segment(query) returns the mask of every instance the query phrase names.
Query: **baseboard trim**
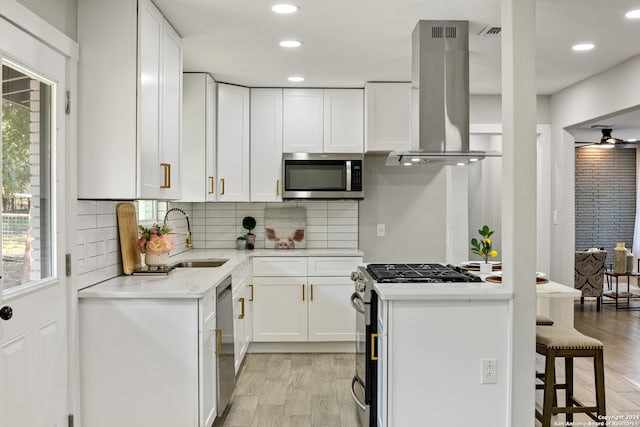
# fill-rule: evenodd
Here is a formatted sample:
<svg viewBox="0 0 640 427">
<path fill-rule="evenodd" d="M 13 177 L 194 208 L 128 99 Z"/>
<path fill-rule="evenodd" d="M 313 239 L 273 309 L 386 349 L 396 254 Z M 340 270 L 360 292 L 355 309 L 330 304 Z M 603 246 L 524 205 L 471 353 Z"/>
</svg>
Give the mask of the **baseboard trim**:
<svg viewBox="0 0 640 427">
<path fill-rule="evenodd" d="M 355 353 L 355 342 L 252 342 L 247 351 L 249 353 Z"/>
</svg>

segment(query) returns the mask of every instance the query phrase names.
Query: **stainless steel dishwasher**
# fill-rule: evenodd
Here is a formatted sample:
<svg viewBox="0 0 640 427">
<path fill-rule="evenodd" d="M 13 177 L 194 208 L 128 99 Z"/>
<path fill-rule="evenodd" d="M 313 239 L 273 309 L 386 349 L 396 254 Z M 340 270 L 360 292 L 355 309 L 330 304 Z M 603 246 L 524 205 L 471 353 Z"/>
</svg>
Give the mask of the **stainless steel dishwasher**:
<svg viewBox="0 0 640 427">
<path fill-rule="evenodd" d="M 234 345 L 233 314 L 232 285 L 231 276 L 228 276 L 217 288 L 216 313 L 216 320 L 217 324 L 216 331 L 218 335 L 217 362 L 217 377 L 218 381 L 217 390 L 217 399 L 218 415 L 214 423 L 214 426 L 222 425 L 230 407 L 230 402 L 235 386 Z"/>
</svg>

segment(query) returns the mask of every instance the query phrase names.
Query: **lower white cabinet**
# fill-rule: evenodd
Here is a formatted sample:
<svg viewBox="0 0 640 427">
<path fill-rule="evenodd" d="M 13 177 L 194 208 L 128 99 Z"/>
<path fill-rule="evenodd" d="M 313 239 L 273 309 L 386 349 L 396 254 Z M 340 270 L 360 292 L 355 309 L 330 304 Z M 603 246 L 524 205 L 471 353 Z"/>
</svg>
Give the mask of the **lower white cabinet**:
<svg viewBox="0 0 640 427">
<path fill-rule="evenodd" d="M 307 304 L 306 277 L 253 277 L 254 288 L 253 315 L 253 342 L 272 342 L 307 341 Z"/>
<path fill-rule="evenodd" d="M 181 426 L 198 427 L 210 427 L 217 414 L 215 306 L 215 287 L 202 299 L 79 298 L 79 330 L 82 425 L 94 427 L 136 427 L 140 426 L 169 427 Z"/>
<path fill-rule="evenodd" d="M 237 375 L 252 339 L 252 316 L 253 285 L 249 284 L 251 273 L 251 263 L 248 258 L 232 272 L 232 285 L 234 328 L 234 359 L 235 373 Z"/>
<path fill-rule="evenodd" d="M 353 283 L 350 279 L 350 274 L 362 261 L 361 257 L 254 257 L 253 272 L 254 297 L 253 306 L 253 342 L 334 342 L 355 340 L 355 312 L 350 305 L 349 298 L 353 290 Z"/>
</svg>

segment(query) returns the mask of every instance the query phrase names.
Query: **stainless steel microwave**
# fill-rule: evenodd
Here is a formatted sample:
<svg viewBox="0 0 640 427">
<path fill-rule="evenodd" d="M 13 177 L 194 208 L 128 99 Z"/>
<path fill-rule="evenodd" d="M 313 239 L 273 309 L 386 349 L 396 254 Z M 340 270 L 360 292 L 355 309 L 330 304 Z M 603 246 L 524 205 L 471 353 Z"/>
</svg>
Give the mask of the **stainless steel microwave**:
<svg viewBox="0 0 640 427">
<path fill-rule="evenodd" d="M 331 154 L 309 153 L 285 153 L 283 157 L 283 190 L 282 195 L 283 199 L 363 199 L 363 154 L 343 154 L 335 153 Z"/>
</svg>

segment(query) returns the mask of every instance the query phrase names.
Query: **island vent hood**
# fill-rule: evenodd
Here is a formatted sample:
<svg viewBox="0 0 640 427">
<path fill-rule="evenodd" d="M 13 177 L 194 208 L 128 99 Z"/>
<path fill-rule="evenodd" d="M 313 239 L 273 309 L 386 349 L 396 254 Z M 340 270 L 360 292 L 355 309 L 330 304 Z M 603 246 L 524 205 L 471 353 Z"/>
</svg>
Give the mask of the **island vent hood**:
<svg viewBox="0 0 640 427">
<path fill-rule="evenodd" d="M 386 165 L 403 166 L 431 164 L 440 165 L 468 165 L 495 153 L 469 152 L 469 80 L 468 21 L 419 20 L 413 32 L 412 39 L 412 61 L 411 128 L 412 147 L 411 151 L 395 151 L 390 153 L 386 160 Z"/>
</svg>

